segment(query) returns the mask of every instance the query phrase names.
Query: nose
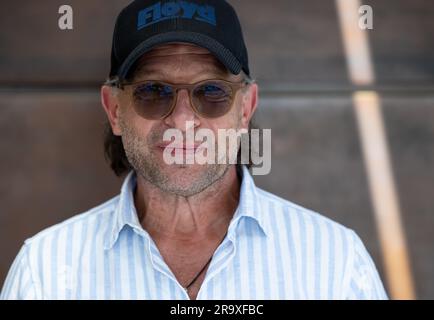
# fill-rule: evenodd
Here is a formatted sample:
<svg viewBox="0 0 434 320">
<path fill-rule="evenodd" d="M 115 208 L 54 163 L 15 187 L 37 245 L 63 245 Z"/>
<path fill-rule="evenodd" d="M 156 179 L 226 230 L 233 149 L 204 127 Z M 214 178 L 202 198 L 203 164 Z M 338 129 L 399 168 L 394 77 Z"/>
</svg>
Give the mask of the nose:
<svg viewBox="0 0 434 320">
<path fill-rule="evenodd" d="M 190 101 L 189 94 L 187 89 L 179 89 L 176 94 L 176 103 L 173 110 L 171 114 L 164 119 L 164 121 L 169 127 L 178 129 L 182 131 L 186 131 L 186 121 L 194 121 L 194 127 L 199 126 L 200 122 L 193 109 Z"/>
</svg>

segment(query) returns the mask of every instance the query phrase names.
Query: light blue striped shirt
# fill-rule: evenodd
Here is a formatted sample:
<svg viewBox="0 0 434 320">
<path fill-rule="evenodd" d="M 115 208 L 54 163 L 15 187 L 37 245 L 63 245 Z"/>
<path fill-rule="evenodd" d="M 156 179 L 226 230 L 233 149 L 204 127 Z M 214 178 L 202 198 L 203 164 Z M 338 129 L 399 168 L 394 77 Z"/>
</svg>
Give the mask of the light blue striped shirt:
<svg viewBox="0 0 434 320">
<path fill-rule="evenodd" d="M 358 236 L 352 231 L 316 213 L 257 188 L 248 170 L 244 167 L 238 207 L 229 226 L 227 236 L 215 252 L 198 295 L 196 299 L 387 299 L 386 294 L 374 264 Z M 45 230 L 25 241 L 10 270 L 1 293 L 0 299 L 190 299 L 164 261 L 155 243 L 139 223 L 133 200 L 133 191 L 136 181 L 135 173 L 131 172 L 127 177 L 118 196 L 91 210 Z"/>
</svg>

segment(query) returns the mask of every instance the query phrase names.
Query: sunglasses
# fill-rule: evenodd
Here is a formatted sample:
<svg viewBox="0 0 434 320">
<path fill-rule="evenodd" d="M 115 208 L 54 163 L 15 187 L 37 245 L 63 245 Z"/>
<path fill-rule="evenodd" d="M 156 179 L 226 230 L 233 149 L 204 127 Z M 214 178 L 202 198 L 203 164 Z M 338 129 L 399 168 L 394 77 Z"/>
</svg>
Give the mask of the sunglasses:
<svg viewBox="0 0 434 320">
<path fill-rule="evenodd" d="M 166 118 L 172 113 L 175 108 L 177 100 L 177 94 L 179 90 L 184 89 L 188 91 L 191 106 L 195 113 L 200 116 L 206 118 L 218 118 L 228 113 L 232 108 L 235 96 L 238 90 L 246 86 L 249 82 L 245 81 L 239 82 L 233 82 L 217 79 L 210 79 L 191 84 L 176 84 L 155 80 L 148 80 L 132 83 L 118 83 L 118 87 L 124 90 L 125 86 L 132 96 L 134 108 L 138 115 L 149 120 L 158 120 Z"/>
</svg>

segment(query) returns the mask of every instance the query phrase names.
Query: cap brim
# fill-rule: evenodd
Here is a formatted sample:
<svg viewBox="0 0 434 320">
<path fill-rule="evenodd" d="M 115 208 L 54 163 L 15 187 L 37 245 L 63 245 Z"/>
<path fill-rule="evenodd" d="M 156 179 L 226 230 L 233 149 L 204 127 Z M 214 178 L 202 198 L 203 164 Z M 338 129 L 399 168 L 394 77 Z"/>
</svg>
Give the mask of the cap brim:
<svg viewBox="0 0 434 320">
<path fill-rule="evenodd" d="M 194 44 L 207 49 L 232 73 L 238 75 L 242 69 L 242 65 L 234 55 L 218 41 L 206 35 L 198 33 L 185 31 L 173 31 L 156 35 L 147 39 L 138 45 L 127 57 L 119 69 L 118 75 L 121 79 L 125 79 L 134 63 L 145 53 L 149 51 L 154 47 L 161 44 L 172 42 L 185 42 Z"/>
</svg>

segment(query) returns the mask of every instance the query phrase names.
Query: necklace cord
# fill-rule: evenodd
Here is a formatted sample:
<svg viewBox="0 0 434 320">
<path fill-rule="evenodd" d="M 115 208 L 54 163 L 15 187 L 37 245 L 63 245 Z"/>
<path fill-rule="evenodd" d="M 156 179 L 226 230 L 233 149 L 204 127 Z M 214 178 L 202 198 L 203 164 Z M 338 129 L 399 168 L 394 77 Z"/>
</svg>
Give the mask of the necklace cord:
<svg viewBox="0 0 434 320">
<path fill-rule="evenodd" d="M 184 288 L 188 290 L 196 281 L 206 268 L 210 263 L 212 260 L 212 256 L 213 258 L 214 253 L 213 253 L 207 262 L 202 268 L 199 272 L 193 279 L 193 280 Z M 218 248 L 224 240 L 227 234 L 226 232 L 223 238 L 220 242 L 218 246 L 216 247 Z"/>
</svg>

